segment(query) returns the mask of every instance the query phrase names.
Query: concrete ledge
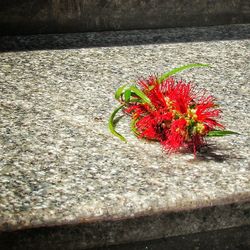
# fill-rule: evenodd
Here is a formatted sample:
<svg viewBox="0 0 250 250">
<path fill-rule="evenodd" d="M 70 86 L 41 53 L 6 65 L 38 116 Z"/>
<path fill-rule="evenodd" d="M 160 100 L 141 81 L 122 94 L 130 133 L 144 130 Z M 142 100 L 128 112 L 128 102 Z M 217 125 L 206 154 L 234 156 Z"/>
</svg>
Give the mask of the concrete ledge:
<svg viewBox="0 0 250 250">
<path fill-rule="evenodd" d="M 250 22 L 250 5 L 248 0 L 220 0 L 216 1 L 200 0 L 166 0 L 138 0 L 134 1 L 112 0 L 93 1 L 89 0 L 82 1 L 78 0 L 31 0 L 21 1 L 15 0 L 11 1 L 5 0 L 0 2 L 0 34 L 23 34 L 56 33 L 79 32 L 92 31 L 115 30 L 142 29 L 163 28 L 183 26 L 203 26 L 225 24 L 245 23 Z"/>
<path fill-rule="evenodd" d="M 203 232 L 250 225 L 250 203 L 249 132 L 249 61 L 247 56 L 249 51 L 249 39 L 240 39 L 249 29 L 250 25 L 244 24 L 230 30 L 226 40 L 219 40 L 225 33 L 225 27 L 211 27 L 198 29 L 202 39 L 192 41 L 192 37 L 198 36 L 195 28 L 151 31 L 133 31 L 133 40 L 140 36 L 140 41 L 147 40 L 152 42 L 132 45 L 84 47 L 62 49 L 24 50 L 25 43 L 35 36 L 19 37 L 22 49 L 19 51 L 17 42 L 16 50 L 0 53 L 0 244 L 14 249 L 17 245 L 52 250 L 54 246 L 81 249 L 92 247 Z M 107 122 L 111 112 L 117 104 L 114 98 L 114 91 L 123 84 L 151 74 L 161 73 L 181 65 L 196 62 L 211 64 L 211 68 L 197 68 L 182 72 L 178 77 L 195 83 L 198 89 L 206 89 L 217 98 L 223 113 L 222 122 L 227 129 L 239 132 L 239 135 L 208 139 L 208 147 L 203 149 L 194 160 L 192 153 L 166 154 L 157 143 L 140 140 L 131 133 L 129 127 L 129 119 L 124 118 L 117 128 L 128 140 L 127 145 L 112 136 L 107 127 Z M 112 32 L 102 38 L 103 44 L 108 44 L 111 37 L 115 43 L 116 32 Z M 52 35 L 53 39 L 64 47 L 65 35 Z M 46 35 L 38 36 L 45 48 L 50 41 Z M 120 31 L 118 41 L 126 40 L 128 33 Z M 103 37 L 101 33 L 85 35 L 89 39 Z M 206 41 L 207 34 L 214 34 L 215 39 Z M 181 42 L 170 42 L 177 37 L 183 38 Z M 9 42 L 9 37 L 3 37 L 1 41 Z M 82 40 L 80 33 L 76 39 Z M 68 34 L 66 43 L 70 42 Z"/>
<path fill-rule="evenodd" d="M 135 242 L 155 239 L 168 238 L 173 236 L 186 235 L 191 235 L 197 232 L 199 233 L 204 232 L 208 236 L 215 230 L 236 227 L 242 227 L 245 225 L 250 225 L 250 202 L 236 204 L 218 205 L 210 207 L 206 207 L 184 211 L 174 211 L 166 213 L 153 213 L 130 218 L 117 219 L 113 220 L 108 218 L 90 222 L 74 223 L 67 225 L 44 227 L 8 232 L 0 233 L 0 245 L 1 249 L 5 249 L 12 250 L 12 249 L 25 250 L 33 249 L 40 250 L 51 250 L 58 249 L 69 250 L 86 249 L 94 247 L 101 247 L 109 245 Z M 240 245 L 247 244 L 247 241 L 240 242 L 235 239 L 234 242 Z M 243 232 L 242 236 L 247 237 Z"/>
</svg>

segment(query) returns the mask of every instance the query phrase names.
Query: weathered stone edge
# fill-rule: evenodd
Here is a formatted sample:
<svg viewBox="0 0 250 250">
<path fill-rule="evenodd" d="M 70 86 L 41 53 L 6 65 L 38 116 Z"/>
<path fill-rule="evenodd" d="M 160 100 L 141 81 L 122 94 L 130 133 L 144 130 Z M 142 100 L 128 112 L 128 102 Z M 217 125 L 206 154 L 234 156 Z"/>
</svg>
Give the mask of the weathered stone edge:
<svg viewBox="0 0 250 250">
<path fill-rule="evenodd" d="M 214 206 L 210 206 L 188 210 L 167 212 L 161 212 L 142 215 L 137 217 L 120 219 L 108 219 L 100 221 L 80 222 L 73 224 L 29 229 L 10 232 L 4 232 L 0 233 L 0 246 L 10 249 L 15 249 L 16 246 L 22 246 L 22 249 L 60 249 L 63 247 L 66 249 L 84 249 L 92 247 L 97 247 L 105 245 L 116 244 L 162 238 L 167 237 L 221 229 L 250 225 L 250 200 L 242 202 Z"/>
</svg>

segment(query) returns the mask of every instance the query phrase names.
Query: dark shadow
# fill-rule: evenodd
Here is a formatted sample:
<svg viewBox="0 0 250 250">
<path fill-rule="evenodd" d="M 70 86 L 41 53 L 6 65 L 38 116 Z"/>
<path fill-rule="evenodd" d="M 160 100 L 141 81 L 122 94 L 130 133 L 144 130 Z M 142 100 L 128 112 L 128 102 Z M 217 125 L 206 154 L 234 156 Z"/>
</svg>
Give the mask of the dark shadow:
<svg viewBox="0 0 250 250">
<path fill-rule="evenodd" d="M 238 227 L 226 229 L 212 231 L 192 234 L 188 235 L 175 236 L 161 239 L 144 241 L 145 242 L 136 242 L 128 244 L 108 246 L 99 248 L 92 248 L 86 250 L 194 250 L 192 249 L 209 250 L 213 249 L 216 250 L 245 250 L 250 249 L 250 243 L 249 239 L 250 233 L 250 226 L 244 226 L 242 227 Z"/>
<path fill-rule="evenodd" d="M 232 155 L 232 149 L 228 148 L 220 148 L 213 144 L 209 144 L 201 148 L 194 159 L 189 161 L 189 162 L 198 163 L 196 162 L 207 161 L 205 162 L 211 161 L 220 163 L 225 161 L 231 158 L 232 160 L 232 158 L 240 160 L 244 159 L 243 158 L 236 155 Z"/>
<path fill-rule="evenodd" d="M 117 123 L 126 115 L 120 115 L 119 117 L 115 118 L 113 122 L 116 127 Z"/>
<path fill-rule="evenodd" d="M 213 147 L 206 147 L 206 150 L 205 150 L 201 152 L 197 153 L 196 161 L 207 161 L 205 162 L 211 161 L 221 163 L 230 158 L 230 155 L 228 154 L 222 153 L 217 151 L 217 148 Z"/>
<path fill-rule="evenodd" d="M 239 24 L 235 25 L 227 25 L 219 26 L 201 27 L 179 28 L 158 29 L 150 30 L 114 31 L 78 33 L 34 35 L 22 36 L 0 36 L 0 52 L 15 51 L 46 50 L 52 50 L 71 49 L 95 47 L 127 46 L 134 45 L 154 44 L 171 43 L 201 42 L 202 41 L 229 40 L 250 39 L 250 24 Z"/>
</svg>

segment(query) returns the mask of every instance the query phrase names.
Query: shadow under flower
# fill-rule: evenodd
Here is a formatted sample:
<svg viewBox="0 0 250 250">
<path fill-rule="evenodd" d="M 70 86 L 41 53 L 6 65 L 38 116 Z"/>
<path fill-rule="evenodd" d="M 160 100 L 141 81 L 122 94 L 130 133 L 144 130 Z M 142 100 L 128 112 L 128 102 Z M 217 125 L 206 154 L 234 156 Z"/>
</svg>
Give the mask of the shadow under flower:
<svg viewBox="0 0 250 250">
<path fill-rule="evenodd" d="M 210 144 L 202 147 L 197 153 L 195 158 L 188 161 L 195 163 L 205 161 L 211 161 L 221 163 L 233 158 L 238 160 L 243 159 L 243 157 L 237 156 L 234 154 L 232 154 L 232 149 L 230 148 L 226 148 L 218 147 L 218 146 L 214 144 Z"/>
</svg>

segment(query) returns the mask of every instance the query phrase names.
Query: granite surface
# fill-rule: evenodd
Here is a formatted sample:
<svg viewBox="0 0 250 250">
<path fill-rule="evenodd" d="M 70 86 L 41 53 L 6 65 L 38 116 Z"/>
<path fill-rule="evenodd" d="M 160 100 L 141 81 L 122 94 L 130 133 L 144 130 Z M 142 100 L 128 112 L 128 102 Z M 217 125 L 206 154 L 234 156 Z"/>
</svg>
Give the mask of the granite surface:
<svg viewBox="0 0 250 250">
<path fill-rule="evenodd" d="M 249 79 L 250 73 L 249 60 L 250 40 L 244 39 L 217 40 L 216 37 L 224 37 L 225 29 L 220 26 L 215 34 L 215 41 L 192 41 L 190 29 L 176 30 L 177 34 L 187 38 L 189 42 L 168 42 L 106 47 L 93 47 L 63 50 L 63 49 L 5 52 L 0 54 L 0 230 L 5 231 L 46 226 L 107 221 L 128 218 L 135 218 L 156 213 L 181 212 L 200 208 L 223 206 L 229 204 L 236 204 L 236 209 L 229 209 L 226 218 L 233 218 L 228 222 L 220 219 L 224 211 L 210 215 L 219 229 L 250 224 L 250 175 L 249 154 L 250 90 Z M 163 151 L 158 143 L 151 143 L 135 138 L 129 130 L 128 118 L 124 118 L 117 128 L 129 140 L 126 144 L 113 137 L 107 129 L 108 117 L 116 105 L 113 94 L 118 87 L 142 76 L 164 72 L 177 66 L 196 62 L 211 64 L 213 68 L 191 69 L 177 76 L 192 81 L 200 88 L 205 88 L 216 96 L 223 111 L 222 121 L 228 129 L 238 131 L 240 135 L 209 139 L 209 147 L 203 149 L 196 159 L 190 153 L 181 153 L 169 156 Z M 234 31 L 233 37 L 249 34 L 250 25 L 239 25 Z M 195 219 L 190 219 L 185 222 L 191 233 L 206 229 L 195 226 Z M 172 221 L 173 231 L 169 230 L 168 235 L 177 235 L 182 231 L 181 226 L 175 227 Z M 142 31 L 145 41 L 156 31 Z M 100 39 L 109 39 L 115 33 L 106 33 L 105 38 L 99 33 Z M 160 30 L 163 41 L 168 35 L 168 30 Z M 210 32 L 213 28 L 204 29 L 204 38 Z M 46 36 L 42 36 L 43 42 L 46 45 Z M 185 223 L 180 218 L 177 223 Z M 231 211 L 239 213 L 234 216 Z M 241 212 L 240 205 L 244 208 Z"/>
</svg>

